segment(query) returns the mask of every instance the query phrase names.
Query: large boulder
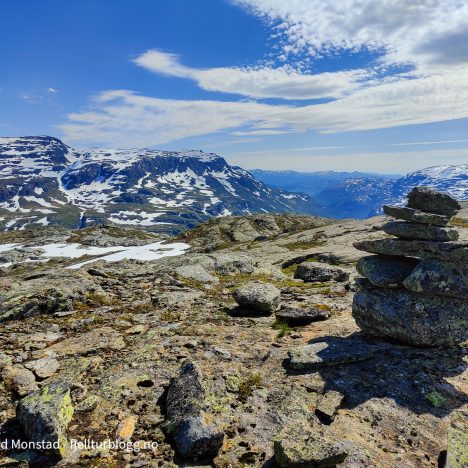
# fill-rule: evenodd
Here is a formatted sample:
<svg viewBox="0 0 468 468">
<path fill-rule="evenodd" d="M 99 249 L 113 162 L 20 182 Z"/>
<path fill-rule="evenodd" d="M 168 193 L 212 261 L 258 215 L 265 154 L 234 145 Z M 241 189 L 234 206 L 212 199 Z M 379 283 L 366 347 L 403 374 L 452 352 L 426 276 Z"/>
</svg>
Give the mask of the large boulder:
<svg viewBox="0 0 468 468">
<path fill-rule="evenodd" d="M 369 286 L 362 289 L 355 294 L 353 302 L 353 316 L 361 330 L 369 335 L 390 338 L 413 345 L 430 346 L 445 346 L 455 345 L 468 339 L 468 304 L 466 300 L 436 296 L 432 297 L 401 289 L 384 289 L 374 288 Z"/>
<path fill-rule="evenodd" d="M 259 311 L 262 312 L 272 312 L 280 307 L 281 295 L 280 290 L 273 285 L 269 283 L 252 282 L 241 286 L 233 292 L 233 296 L 236 302 L 242 307 L 246 309 Z"/>
<path fill-rule="evenodd" d="M 373 284 L 380 287 L 391 287 L 389 288 L 401 287 L 403 282 L 418 264 L 418 260 L 402 257 L 390 257 L 377 255 L 364 257 L 358 260 L 356 267 L 359 273 L 369 279 L 369 281 Z"/>
<path fill-rule="evenodd" d="M 441 242 L 456 241 L 459 237 L 458 231 L 453 228 L 442 227 L 416 223 L 401 221 L 392 221 L 383 225 L 382 229 L 385 233 L 405 239 L 413 239 L 434 241 Z"/>
<path fill-rule="evenodd" d="M 56 382 L 45 386 L 39 390 L 27 396 L 20 401 L 17 410 L 17 418 L 23 430 L 31 442 L 43 443 L 43 448 L 56 454 L 62 456 L 68 453 L 69 446 L 66 434 L 67 427 L 73 416 L 74 410 L 71 399 L 69 385 L 63 382 Z"/>
<path fill-rule="evenodd" d="M 454 216 L 461 208 L 461 205 L 453 198 L 449 194 L 443 193 L 431 188 L 425 187 L 415 187 L 408 195 L 408 207 L 426 212 L 444 215 L 450 217 Z"/>
<path fill-rule="evenodd" d="M 205 398 L 206 392 L 203 383 L 203 377 L 200 369 L 196 364 L 188 360 L 183 363 L 176 378 L 171 381 L 168 391 L 166 402 L 167 418 L 166 425 L 170 430 L 178 451 L 182 457 L 192 459 L 215 456 L 222 445 L 224 438 L 224 432 L 215 417 L 207 411 L 207 406 Z"/>
<path fill-rule="evenodd" d="M 306 262 L 299 265 L 295 271 L 294 278 L 301 279 L 306 282 L 322 282 L 333 281 L 344 282 L 349 279 L 349 272 L 341 268 L 322 263 L 314 262 Z"/>
<path fill-rule="evenodd" d="M 407 278 L 403 282 L 404 287 L 409 290 L 429 295 L 437 295 L 453 297 L 464 299 L 468 298 L 468 268 L 467 264 L 447 262 L 439 260 L 422 260 Z"/>
</svg>

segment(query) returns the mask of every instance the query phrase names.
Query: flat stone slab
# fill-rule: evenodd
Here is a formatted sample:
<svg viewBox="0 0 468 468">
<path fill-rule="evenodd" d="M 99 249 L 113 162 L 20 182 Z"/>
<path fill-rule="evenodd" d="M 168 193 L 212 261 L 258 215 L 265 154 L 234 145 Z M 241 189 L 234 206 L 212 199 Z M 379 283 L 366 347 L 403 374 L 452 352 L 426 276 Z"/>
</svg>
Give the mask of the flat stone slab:
<svg viewBox="0 0 468 468">
<path fill-rule="evenodd" d="M 330 311 L 309 306 L 309 307 L 300 308 L 286 307 L 275 313 L 277 320 L 282 321 L 292 326 L 298 326 L 307 325 L 315 321 L 325 320 L 330 317 Z"/>
<path fill-rule="evenodd" d="M 430 295 L 436 295 L 460 298 L 464 299 L 468 298 L 468 265 L 460 263 L 445 262 L 440 260 L 423 260 L 418 265 L 404 281 L 403 284 L 405 288 L 412 291 Z"/>
<path fill-rule="evenodd" d="M 296 370 L 315 370 L 320 368 L 345 364 L 361 361 L 369 359 L 376 353 L 378 348 L 376 347 L 354 339 L 338 339 L 319 342 L 294 348 L 288 351 L 289 363 L 290 368 Z"/>
<path fill-rule="evenodd" d="M 315 410 L 315 414 L 319 417 L 319 419 L 329 425 L 333 420 L 344 398 L 343 394 L 339 392 L 334 390 L 330 390 L 324 394 L 318 405 Z"/>
<path fill-rule="evenodd" d="M 417 223 L 426 224 L 444 227 L 448 224 L 451 218 L 447 216 L 424 212 L 422 211 L 407 207 L 398 207 L 394 206 L 384 205 L 383 210 L 385 214 L 394 218 Z"/>
<path fill-rule="evenodd" d="M 414 239 L 441 242 L 455 241 L 458 240 L 459 236 L 457 229 L 453 228 L 442 227 L 403 221 L 392 221 L 383 225 L 382 228 L 385 233 L 405 239 Z"/>
<path fill-rule="evenodd" d="M 428 187 L 415 187 L 408 195 L 408 207 L 411 208 L 423 211 L 452 217 L 461 209 L 461 205 L 452 197 L 448 194 L 436 190 Z"/>
<path fill-rule="evenodd" d="M 436 242 L 417 240 L 410 241 L 408 240 L 387 238 L 375 240 L 360 241 L 353 244 L 355 248 L 359 250 L 382 255 L 415 257 L 423 259 L 438 259 L 456 262 L 464 262 L 468 261 L 468 243 L 456 241 L 450 242 Z"/>
<path fill-rule="evenodd" d="M 447 298 L 439 296 L 428 296 L 403 289 L 387 289 L 371 287 L 367 289 L 361 289 L 354 295 L 352 313 L 357 324 L 364 333 L 377 337 L 394 339 L 414 346 L 453 346 L 468 339 L 468 301 L 464 299 Z"/>
<path fill-rule="evenodd" d="M 403 282 L 410 274 L 418 264 L 418 260 L 402 257 L 391 257 L 375 255 L 373 256 L 363 257 L 358 260 L 356 267 L 358 272 L 369 280 L 374 285 L 382 287 L 390 287 L 394 288 L 402 286 Z"/>
</svg>

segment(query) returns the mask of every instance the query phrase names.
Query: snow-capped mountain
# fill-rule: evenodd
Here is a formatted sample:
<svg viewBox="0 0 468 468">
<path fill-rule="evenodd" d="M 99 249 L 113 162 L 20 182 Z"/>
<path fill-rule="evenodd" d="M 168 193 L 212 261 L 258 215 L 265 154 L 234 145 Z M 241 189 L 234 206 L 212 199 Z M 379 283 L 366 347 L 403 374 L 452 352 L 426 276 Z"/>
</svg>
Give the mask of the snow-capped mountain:
<svg viewBox="0 0 468 468">
<path fill-rule="evenodd" d="M 34 137 L 0 138 L 0 229 L 22 229 L 27 226 L 48 225 L 61 225 L 67 227 L 81 227 L 98 222 L 138 226 L 157 231 L 176 232 L 195 225 L 213 216 L 236 215 L 263 212 L 293 212 L 310 213 L 315 207 L 307 195 L 270 188 L 239 167 L 230 166 L 225 160 L 215 154 L 198 151 L 169 152 L 146 149 L 103 149 L 81 152 L 74 150 L 56 138 L 44 136 Z"/>
</svg>

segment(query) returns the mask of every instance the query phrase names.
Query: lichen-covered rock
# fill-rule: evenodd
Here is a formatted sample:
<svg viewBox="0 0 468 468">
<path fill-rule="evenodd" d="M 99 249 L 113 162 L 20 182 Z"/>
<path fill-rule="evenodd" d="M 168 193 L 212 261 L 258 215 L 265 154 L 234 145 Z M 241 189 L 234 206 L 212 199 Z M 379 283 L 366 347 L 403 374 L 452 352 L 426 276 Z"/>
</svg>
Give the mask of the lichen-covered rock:
<svg viewBox="0 0 468 468">
<path fill-rule="evenodd" d="M 27 396 L 20 401 L 17 409 L 17 418 L 22 428 L 29 440 L 38 443 L 40 442 L 52 444 L 50 450 L 58 455 L 64 456 L 68 451 L 68 442 L 66 434 L 67 427 L 73 416 L 74 410 L 71 399 L 69 385 L 63 382 L 56 382 L 45 386 L 33 393 Z"/>
<path fill-rule="evenodd" d="M 444 227 L 448 224 L 451 218 L 447 216 L 424 212 L 422 211 L 407 207 L 401 207 L 384 205 L 383 210 L 385 214 L 394 218 L 417 223 L 426 224 Z"/>
<path fill-rule="evenodd" d="M 404 281 L 403 284 L 405 288 L 412 291 L 430 295 L 438 295 L 466 299 L 468 296 L 468 268 L 467 264 L 447 262 L 439 260 L 423 260 L 418 265 Z"/>
<path fill-rule="evenodd" d="M 453 228 L 435 226 L 416 223 L 403 221 L 392 221 L 383 225 L 382 229 L 386 233 L 404 239 L 412 239 L 433 241 L 440 242 L 456 241 L 459 237 L 458 231 Z"/>
<path fill-rule="evenodd" d="M 263 312 L 272 312 L 280 307 L 281 295 L 280 290 L 273 285 L 269 283 L 252 282 L 241 286 L 233 292 L 233 296 L 236 302 L 242 307 L 247 309 L 260 311 Z"/>
<path fill-rule="evenodd" d="M 353 315 L 357 324 L 365 333 L 375 336 L 390 338 L 414 345 L 435 346 L 455 345 L 468 339 L 468 302 L 464 300 L 436 296 L 431 297 L 401 289 L 363 288 L 355 294 L 353 302 Z"/>
<path fill-rule="evenodd" d="M 322 341 L 307 345 L 300 346 L 293 348 L 288 351 L 289 363 L 289 367 L 295 370 L 315 370 L 324 367 L 339 365 L 370 359 L 374 355 L 377 350 L 376 346 L 369 345 L 359 340 L 349 339 L 330 339 L 327 341 Z"/>
<path fill-rule="evenodd" d="M 181 457 L 193 459 L 214 456 L 218 451 L 223 443 L 224 433 L 215 417 L 208 412 L 205 398 L 206 394 L 203 382 L 203 376 L 198 366 L 190 361 L 185 361 L 180 368 L 178 376 L 171 381 L 167 395 L 166 404 L 167 418 L 166 425 L 170 431 Z"/>
<path fill-rule="evenodd" d="M 333 281 L 344 282 L 349 279 L 349 272 L 338 267 L 332 266 L 327 264 L 315 262 L 306 262 L 299 265 L 295 271 L 294 278 L 301 279 L 306 282 L 322 282 Z"/>
<path fill-rule="evenodd" d="M 358 241 L 353 244 L 356 249 L 371 253 L 394 256 L 406 256 L 415 257 L 423 259 L 438 259 L 457 262 L 464 262 L 468 261 L 468 243 L 459 241 L 455 242 L 440 242 L 417 240 L 409 240 L 390 238 L 384 239 Z"/>
<path fill-rule="evenodd" d="M 401 257 L 389 257 L 377 255 L 364 257 L 358 260 L 356 267 L 359 273 L 369 279 L 370 282 L 375 285 L 381 287 L 391 287 L 389 288 L 401 287 L 402 283 L 418 264 L 418 260 Z"/>
<path fill-rule="evenodd" d="M 334 440 L 332 436 L 324 431 L 313 427 L 305 421 L 290 423 L 281 431 L 276 436 L 274 442 L 274 447 L 275 459 L 280 467 L 291 468 L 311 467 L 329 468 L 335 467 L 346 459 L 351 448 L 349 443 L 339 440 Z"/>
<path fill-rule="evenodd" d="M 315 413 L 321 420 L 328 424 L 332 422 L 344 398 L 343 394 L 339 392 L 334 390 L 330 390 L 324 394 L 316 408 Z"/>
<path fill-rule="evenodd" d="M 434 189 L 427 187 L 415 187 L 408 195 L 408 207 L 411 208 L 427 212 L 443 215 L 450 217 L 454 216 L 461 208 L 461 205 L 453 198 L 449 194 L 440 192 Z"/>
<path fill-rule="evenodd" d="M 315 321 L 324 320 L 330 317 L 330 310 L 327 308 L 317 308 L 313 306 L 308 306 L 306 307 L 284 307 L 275 313 L 277 320 L 285 323 L 291 326 L 300 326 L 307 325 Z"/>
<path fill-rule="evenodd" d="M 205 270 L 202 266 L 198 265 L 184 265 L 184 266 L 177 267 L 175 271 L 178 276 L 189 280 L 193 280 L 204 283 L 210 283 L 219 281 L 218 278 L 212 275 Z"/>
</svg>

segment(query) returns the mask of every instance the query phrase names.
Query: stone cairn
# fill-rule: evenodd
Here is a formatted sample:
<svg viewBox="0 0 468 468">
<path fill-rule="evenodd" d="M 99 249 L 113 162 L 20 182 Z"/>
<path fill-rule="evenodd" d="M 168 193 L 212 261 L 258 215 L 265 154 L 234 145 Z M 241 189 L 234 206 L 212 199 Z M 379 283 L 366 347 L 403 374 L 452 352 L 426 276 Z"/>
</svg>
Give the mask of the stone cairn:
<svg viewBox="0 0 468 468">
<path fill-rule="evenodd" d="M 383 225 L 383 232 L 395 237 L 357 242 L 355 248 L 377 255 L 363 257 L 358 261 L 357 270 L 365 278 L 359 278 L 353 304 L 353 315 L 358 325 L 365 334 L 393 339 L 416 346 L 452 346 L 468 340 L 468 243 L 458 241 L 459 234 L 456 228 L 446 226 L 461 207 L 458 202 L 447 194 L 425 187 L 416 187 L 409 193 L 407 207 L 384 206 L 384 213 L 396 219 Z"/>
</svg>

